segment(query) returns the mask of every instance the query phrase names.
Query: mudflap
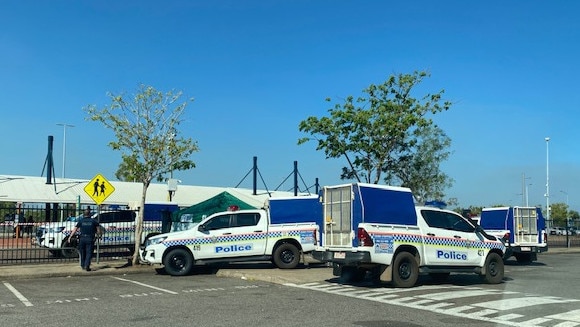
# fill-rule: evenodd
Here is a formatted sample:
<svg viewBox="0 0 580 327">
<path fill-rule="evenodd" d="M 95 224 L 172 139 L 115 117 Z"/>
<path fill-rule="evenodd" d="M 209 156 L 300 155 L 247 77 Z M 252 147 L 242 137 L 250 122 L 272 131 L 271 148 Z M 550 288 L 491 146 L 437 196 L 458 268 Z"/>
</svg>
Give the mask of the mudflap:
<svg viewBox="0 0 580 327">
<path fill-rule="evenodd" d="M 506 249 L 503 256 L 503 260 L 505 261 L 512 256 L 513 256 L 514 252 L 512 247 L 510 246 L 506 246 Z"/>
<path fill-rule="evenodd" d="M 381 265 L 379 270 L 383 270 L 380 273 L 380 281 L 389 282 L 393 281 L 392 280 L 392 265 L 388 265 L 388 266 Z"/>
</svg>

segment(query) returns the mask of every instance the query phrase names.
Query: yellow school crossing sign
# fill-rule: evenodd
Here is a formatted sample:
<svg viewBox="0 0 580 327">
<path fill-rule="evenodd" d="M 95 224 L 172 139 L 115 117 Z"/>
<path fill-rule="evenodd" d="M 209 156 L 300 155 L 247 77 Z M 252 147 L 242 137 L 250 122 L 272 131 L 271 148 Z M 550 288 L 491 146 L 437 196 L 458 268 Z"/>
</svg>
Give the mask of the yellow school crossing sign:
<svg viewBox="0 0 580 327">
<path fill-rule="evenodd" d="M 98 173 L 84 188 L 84 190 L 95 202 L 98 206 L 99 205 L 106 200 L 105 199 L 115 191 L 115 188 L 109 182 L 105 177 Z"/>
</svg>

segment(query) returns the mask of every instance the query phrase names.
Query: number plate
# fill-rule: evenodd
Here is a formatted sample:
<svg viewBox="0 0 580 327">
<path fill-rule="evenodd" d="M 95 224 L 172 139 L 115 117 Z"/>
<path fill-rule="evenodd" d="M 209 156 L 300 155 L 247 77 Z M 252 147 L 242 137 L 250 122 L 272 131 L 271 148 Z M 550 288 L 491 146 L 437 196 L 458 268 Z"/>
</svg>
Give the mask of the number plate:
<svg viewBox="0 0 580 327">
<path fill-rule="evenodd" d="M 531 251 L 531 247 L 521 247 L 521 251 L 524 252 L 529 252 Z"/>
<path fill-rule="evenodd" d="M 334 258 L 337 259 L 345 259 L 346 254 L 344 253 L 346 252 L 335 252 L 334 254 Z"/>
</svg>

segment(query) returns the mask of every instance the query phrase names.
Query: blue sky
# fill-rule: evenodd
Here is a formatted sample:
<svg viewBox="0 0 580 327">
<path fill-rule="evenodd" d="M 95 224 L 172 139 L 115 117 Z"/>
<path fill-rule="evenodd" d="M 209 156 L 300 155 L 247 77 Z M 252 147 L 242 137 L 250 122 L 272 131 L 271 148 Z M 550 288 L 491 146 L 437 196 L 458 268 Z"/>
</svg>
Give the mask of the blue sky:
<svg viewBox="0 0 580 327">
<path fill-rule="evenodd" d="M 112 181 L 121 156 L 107 147 L 114 135 L 98 123 L 87 121 L 83 108 L 91 103 L 101 107 L 110 103 L 106 92 L 133 94 L 141 83 L 163 91 L 178 90 L 195 99 L 185 112 L 182 134 L 199 142 L 200 151 L 193 155 L 196 169 L 174 174 L 187 185 L 237 186 L 252 167 L 252 157 L 257 156 L 260 173 L 269 189 L 291 190 L 293 163 L 297 160 L 303 187 L 313 185 L 316 177 L 322 185 L 336 185 L 345 159 L 325 159 L 324 153 L 315 151 L 315 143 L 297 146 L 299 122 L 310 116 L 324 117 L 331 105 L 323 100 L 330 96 L 334 103 L 349 95 L 359 95 L 366 86 L 383 82 L 392 74 L 426 70 L 432 74 L 417 90 L 416 96 L 445 89 L 444 98 L 454 103 L 450 110 L 433 117 L 452 140 L 452 155 L 442 168 L 455 181 L 447 196 L 457 198 L 461 206 L 522 205 L 527 184 L 529 205 L 546 205 L 546 166 L 549 162 L 550 203 L 568 201 L 572 209 L 580 211 L 580 154 L 578 146 L 580 51 L 580 3 L 569 1 L 276 1 L 110 1 L 31 1 L 7 0 L 0 2 L 0 99 L 2 154 L 0 174 L 41 176 L 47 151 L 47 136 L 54 135 L 55 176 L 62 177 L 64 129 L 58 123 L 75 125 L 66 129 L 65 177 L 90 179 L 99 172 Z M 250 176 L 240 186 L 251 188 Z"/>
</svg>

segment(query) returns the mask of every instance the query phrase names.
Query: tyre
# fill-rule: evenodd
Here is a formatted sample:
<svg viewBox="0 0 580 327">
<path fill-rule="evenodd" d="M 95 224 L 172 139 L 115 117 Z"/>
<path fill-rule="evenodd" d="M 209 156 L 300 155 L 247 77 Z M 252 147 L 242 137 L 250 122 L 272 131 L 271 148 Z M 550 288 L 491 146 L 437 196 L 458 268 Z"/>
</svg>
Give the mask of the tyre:
<svg viewBox="0 0 580 327">
<path fill-rule="evenodd" d="M 64 258 L 74 258 L 79 256 L 78 249 L 77 251 L 78 242 L 73 238 L 69 244 L 66 240 L 66 239 L 62 242 L 61 246 L 60 255 Z"/>
<path fill-rule="evenodd" d="M 407 252 L 400 252 L 395 258 L 393 264 L 392 275 L 392 283 L 395 287 L 402 288 L 408 288 L 413 287 L 416 283 L 418 278 L 419 272 L 418 266 L 417 262 L 415 258 L 411 253 Z"/>
<path fill-rule="evenodd" d="M 292 244 L 288 243 L 283 243 L 276 248 L 274 252 L 272 261 L 278 268 L 283 269 L 291 269 L 295 268 L 298 264 L 300 260 L 300 252 L 297 247 Z"/>
<path fill-rule="evenodd" d="M 448 273 L 430 273 L 429 275 L 432 280 L 438 283 L 446 282 L 450 275 L 450 273 L 446 272 Z"/>
<path fill-rule="evenodd" d="M 504 275 L 504 263 L 502 258 L 496 253 L 489 253 L 486 259 L 484 269 L 485 267 L 485 274 L 481 275 L 482 279 L 489 284 L 496 284 L 500 283 L 503 279 Z"/>
<path fill-rule="evenodd" d="M 163 262 L 165 270 L 167 273 L 173 276 L 182 276 L 190 274 L 192 270 L 193 266 L 193 258 L 192 254 L 188 250 L 181 248 L 177 248 L 169 251 L 169 253 L 164 257 Z"/>
</svg>

